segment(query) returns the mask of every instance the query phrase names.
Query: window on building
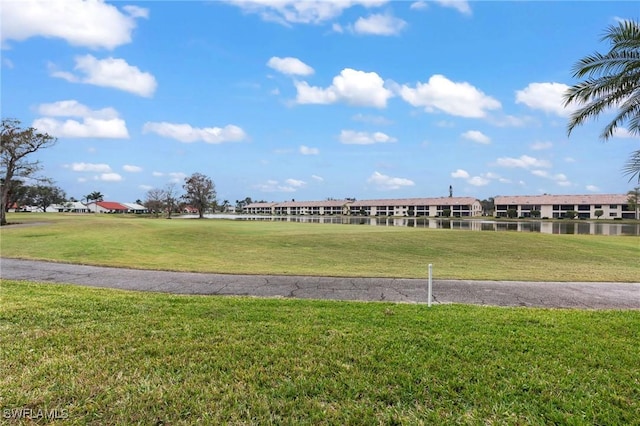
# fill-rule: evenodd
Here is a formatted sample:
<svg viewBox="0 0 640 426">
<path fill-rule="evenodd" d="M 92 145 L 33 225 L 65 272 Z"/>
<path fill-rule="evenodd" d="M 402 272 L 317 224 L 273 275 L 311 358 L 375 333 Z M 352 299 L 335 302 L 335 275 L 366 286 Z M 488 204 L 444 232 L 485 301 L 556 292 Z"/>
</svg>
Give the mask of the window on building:
<svg viewBox="0 0 640 426">
<path fill-rule="evenodd" d="M 609 208 L 612 209 L 617 209 L 618 207 L 618 205 L 610 205 Z"/>
</svg>

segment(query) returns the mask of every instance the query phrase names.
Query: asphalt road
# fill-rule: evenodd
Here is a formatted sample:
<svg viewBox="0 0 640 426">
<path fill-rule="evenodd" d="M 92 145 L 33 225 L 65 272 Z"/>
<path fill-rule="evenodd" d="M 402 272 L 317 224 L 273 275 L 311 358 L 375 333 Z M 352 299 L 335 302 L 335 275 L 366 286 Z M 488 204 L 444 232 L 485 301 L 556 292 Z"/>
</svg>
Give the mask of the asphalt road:
<svg viewBox="0 0 640 426">
<path fill-rule="evenodd" d="M 241 295 L 261 297 L 285 297 L 289 298 L 427 303 L 427 279 L 356 278 L 207 274 L 125 269 L 0 258 L 0 277 L 4 279 L 25 280 L 49 283 L 64 283 L 96 287 L 181 294 L 222 295 Z M 640 309 L 640 283 L 535 282 L 442 280 L 436 277 L 433 281 L 433 304 L 454 303 L 482 305 L 593 309 Z"/>
</svg>

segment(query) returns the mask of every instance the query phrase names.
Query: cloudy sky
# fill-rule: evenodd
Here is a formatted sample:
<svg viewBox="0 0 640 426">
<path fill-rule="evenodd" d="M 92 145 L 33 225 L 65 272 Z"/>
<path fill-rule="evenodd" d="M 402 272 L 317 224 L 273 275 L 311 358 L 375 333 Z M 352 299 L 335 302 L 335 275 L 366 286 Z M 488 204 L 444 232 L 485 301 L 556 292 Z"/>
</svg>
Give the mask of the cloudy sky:
<svg viewBox="0 0 640 426">
<path fill-rule="evenodd" d="M 2 0 L 1 114 L 57 136 L 58 144 L 37 154 L 44 166 L 43 174 L 54 179 L 69 195 L 78 198 L 100 190 L 108 200 L 127 202 L 143 199 L 150 188 L 163 188 L 197 171 L 213 178 L 220 200 L 252 199 L 274 201 L 354 197 L 358 199 L 447 196 L 451 184 L 455 195 L 482 198 L 498 195 L 624 193 L 632 186 L 620 171 L 630 152 L 640 148 L 640 141 L 621 129 L 613 140 L 602 142 L 598 137 L 607 117 L 566 134 L 567 118 L 571 111 L 562 107 L 562 93 L 573 83 L 571 68 L 581 56 L 608 49 L 600 40 L 605 29 L 619 20 L 640 17 L 640 2 L 556 2 L 335 0 L 331 1 L 248 0 L 168 2 L 160 1 Z"/>
</svg>

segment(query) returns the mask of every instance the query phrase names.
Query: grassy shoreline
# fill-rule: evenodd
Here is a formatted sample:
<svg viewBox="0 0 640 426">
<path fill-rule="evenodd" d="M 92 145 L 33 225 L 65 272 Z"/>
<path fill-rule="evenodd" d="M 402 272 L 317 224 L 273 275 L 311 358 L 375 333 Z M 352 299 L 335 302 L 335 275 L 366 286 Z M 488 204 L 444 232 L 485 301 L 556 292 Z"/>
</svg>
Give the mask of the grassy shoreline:
<svg viewBox="0 0 640 426">
<path fill-rule="evenodd" d="M 636 282 L 640 276 L 640 239 L 636 237 L 580 235 L 553 235 L 532 233 L 482 232 L 396 227 L 366 227 L 355 225 L 307 224 L 284 222 L 255 222 L 215 220 L 155 220 L 104 215 L 69 216 L 47 215 L 51 223 L 35 226 L 2 227 L 2 255 L 8 257 L 129 268 L 238 274 L 321 275 L 325 276 L 425 278 L 427 264 L 433 263 L 436 278 L 531 281 L 597 281 Z"/>
<path fill-rule="evenodd" d="M 152 294 L 3 280 L 0 286 L 0 353 L 0 404 L 3 409 L 23 408 L 67 410 L 63 424 L 191 424 L 199 422 L 221 424 L 636 424 L 640 416 L 640 371 L 636 363 L 640 356 L 640 313 L 633 311 L 592 311 L 498 308 L 449 305 L 429 309 L 421 305 Z"/>
</svg>

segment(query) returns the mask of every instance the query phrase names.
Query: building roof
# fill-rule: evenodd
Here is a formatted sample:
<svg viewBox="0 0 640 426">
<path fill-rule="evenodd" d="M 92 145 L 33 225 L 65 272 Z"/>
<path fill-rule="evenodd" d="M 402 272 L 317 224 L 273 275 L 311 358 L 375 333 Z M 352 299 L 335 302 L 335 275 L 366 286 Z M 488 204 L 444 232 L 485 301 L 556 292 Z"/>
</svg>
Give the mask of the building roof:
<svg viewBox="0 0 640 426">
<path fill-rule="evenodd" d="M 96 203 L 96 204 L 101 207 L 108 210 L 128 210 L 128 208 L 120 203 L 107 201 L 100 201 Z"/>
<path fill-rule="evenodd" d="M 399 205 L 406 206 L 422 206 L 443 205 L 447 206 L 460 205 L 470 205 L 477 201 L 477 199 L 470 197 L 440 197 L 436 198 L 417 198 L 395 199 L 387 199 L 361 200 L 355 201 L 350 205 L 355 207 L 366 206 L 395 206 Z"/>
<path fill-rule="evenodd" d="M 119 203 L 126 207 L 130 210 L 146 210 L 146 207 L 136 203 Z"/>
<path fill-rule="evenodd" d="M 325 200 L 321 201 L 289 201 L 275 204 L 276 207 L 330 207 L 341 207 L 351 202 L 348 200 Z"/>
<path fill-rule="evenodd" d="M 560 204 L 575 205 L 586 204 L 626 204 L 628 196 L 619 194 L 598 194 L 576 195 L 546 195 L 514 196 L 498 196 L 494 198 L 494 205 L 549 205 Z"/>
<path fill-rule="evenodd" d="M 274 206 L 278 203 L 272 202 L 258 202 L 254 203 L 251 203 L 244 206 L 243 208 L 269 208 Z"/>
</svg>

